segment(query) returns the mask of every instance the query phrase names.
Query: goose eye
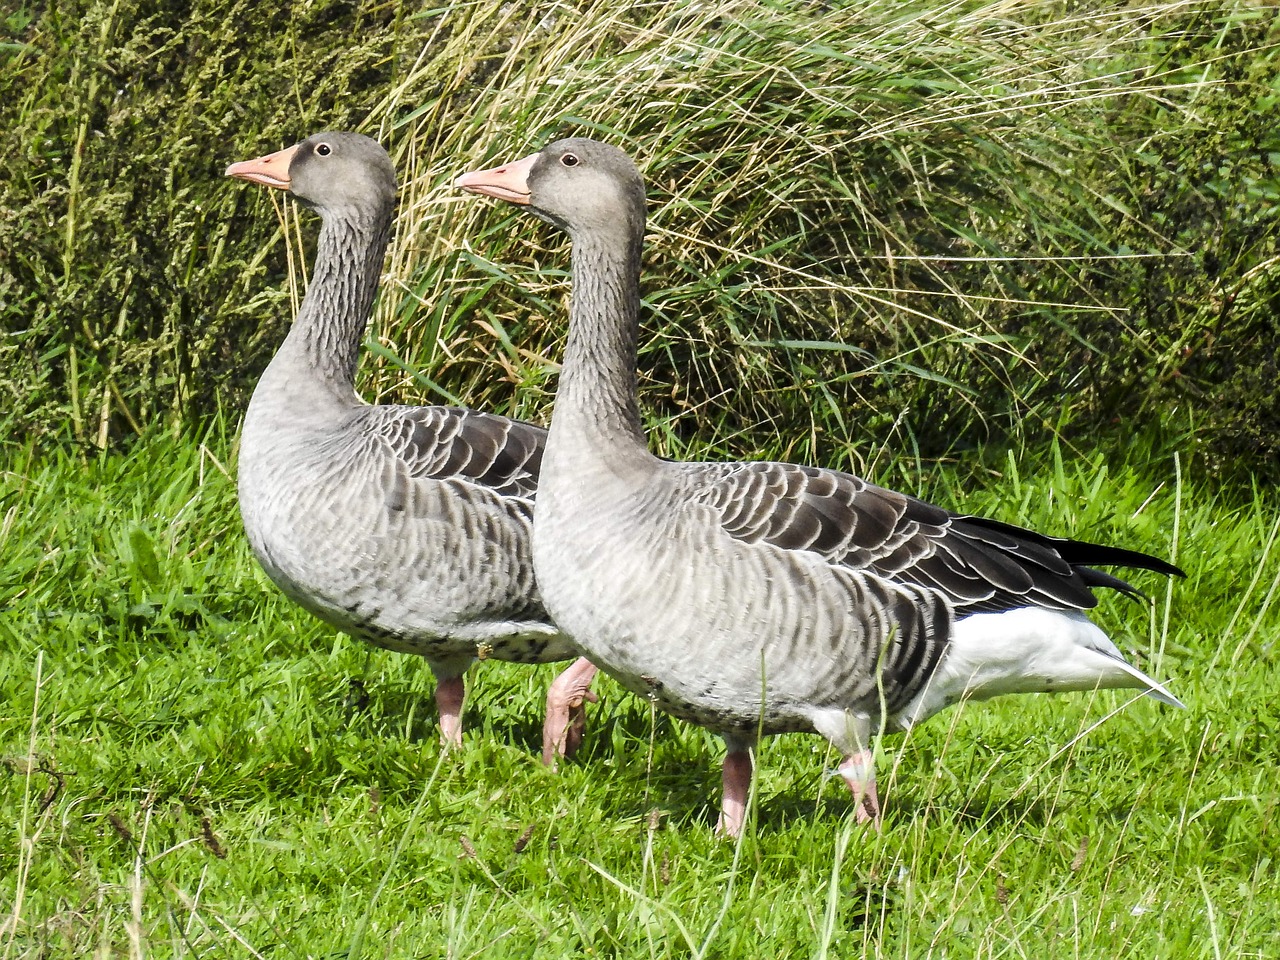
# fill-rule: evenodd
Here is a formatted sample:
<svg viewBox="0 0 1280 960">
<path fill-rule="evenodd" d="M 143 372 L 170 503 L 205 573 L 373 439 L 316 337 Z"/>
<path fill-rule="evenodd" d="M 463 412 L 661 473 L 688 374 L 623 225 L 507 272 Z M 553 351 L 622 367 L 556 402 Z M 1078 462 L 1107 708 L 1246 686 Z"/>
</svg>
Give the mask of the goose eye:
<svg viewBox="0 0 1280 960">
<path fill-rule="evenodd" d="M 316 146 L 315 151 L 316 154 L 323 157 L 328 156 L 332 153 L 332 148 L 326 143 L 321 143 Z"/>
<path fill-rule="evenodd" d="M 579 159 L 574 153 L 567 153 L 562 156 L 561 160 L 562 164 L 568 167 L 573 167 L 579 164 Z"/>
</svg>

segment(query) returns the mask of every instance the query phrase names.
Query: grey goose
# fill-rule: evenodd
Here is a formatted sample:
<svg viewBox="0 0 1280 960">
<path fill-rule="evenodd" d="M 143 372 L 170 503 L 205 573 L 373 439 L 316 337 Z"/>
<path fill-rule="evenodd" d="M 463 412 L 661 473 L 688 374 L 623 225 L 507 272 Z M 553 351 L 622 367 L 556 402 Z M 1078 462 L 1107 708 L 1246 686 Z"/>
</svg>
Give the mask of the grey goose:
<svg viewBox="0 0 1280 960">
<path fill-rule="evenodd" d="M 244 419 L 239 449 L 238 494 L 243 524 L 253 551 L 271 580 L 292 600 L 340 631 L 382 648 L 423 656 L 435 675 L 440 727 L 446 744 L 461 743 L 462 675 L 476 658 L 535 663 L 576 658 L 576 649 L 549 620 L 535 586 L 530 547 L 531 515 L 547 431 L 525 422 L 454 407 L 367 404 L 353 387 L 360 344 L 371 313 L 392 224 L 396 187 L 393 163 L 378 142 L 356 133 L 328 132 L 312 136 L 290 148 L 229 166 L 225 175 L 283 190 L 320 215 L 322 224 L 311 278 L 294 324 L 257 384 Z M 595 667 L 580 659 L 552 685 L 544 734 L 544 760 L 573 750 L 582 734 L 582 707 Z"/>
<path fill-rule="evenodd" d="M 1011 693 L 1129 687 L 1176 707 L 1181 703 L 1159 683 L 1126 662 L 1119 650 L 1082 612 L 1096 605 L 1093 588 L 1109 587 L 1132 595 L 1133 587 L 1096 566 L 1117 565 L 1180 575 L 1172 564 L 1137 552 L 1052 537 L 981 517 L 960 515 L 838 471 L 774 462 L 670 462 L 650 453 L 638 411 L 636 362 L 641 258 L 646 216 L 644 183 L 634 163 L 619 149 L 582 138 L 561 140 L 520 161 L 458 177 L 458 187 L 511 202 L 568 232 L 572 242 L 572 289 L 567 342 L 543 464 L 533 542 L 534 568 L 548 612 L 594 663 L 663 710 L 721 734 L 727 745 L 719 830 L 733 836 L 741 831 L 752 771 L 751 747 L 759 733 L 815 732 L 826 737 L 845 758 L 838 769 L 853 793 L 858 820 L 881 822 L 871 743 L 881 733 L 903 731 L 963 698 L 980 699 Z"/>
</svg>

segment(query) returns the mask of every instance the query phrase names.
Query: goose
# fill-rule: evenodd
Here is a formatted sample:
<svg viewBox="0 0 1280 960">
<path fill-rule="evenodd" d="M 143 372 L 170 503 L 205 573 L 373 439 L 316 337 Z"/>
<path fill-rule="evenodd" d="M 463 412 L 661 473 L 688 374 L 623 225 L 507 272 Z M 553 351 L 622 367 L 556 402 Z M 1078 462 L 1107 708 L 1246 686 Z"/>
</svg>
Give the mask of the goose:
<svg viewBox="0 0 1280 960">
<path fill-rule="evenodd" d="M 874 737 L 907 730 L 953 703 L 1013 693 L 1135 688 L 1173 707 L 1183 706 L 1163 685 L 1128 663 L 1113 642 L 1085 616 L 1101 586 L 1136 595 L 1130 584 L 1095 567 L 1113 565 L 1181 575 L 1169 562 L 1130 550 L 1056 538 L 983 517 L 962 515 L 835 470 L 777 462 L 672 462 L 650 453 L 639 414 L 636 373 L 640 266 L 646 219 L 644 182 L 634 163 L 620 149 L 589 139 L 572 137 L 512 163 L 461 175 L 454 186 L 517 205 L 570 234 L 572 278 L 567 341 L 543 462 L 533 540 L 533 564 L 548 613 L 595 664 L 664 711 L 718 733 L 726 743 L 719 833 L 741 833 L 753 768 L 751 750 L 759 734 L 810 732 L 825 736 L 842 755 L 838 769 L 853 795 L 856 820 L 881 825 L 882 808 L 875 784 Z"/>
<path fill-rule="evenodd" d="M 278 152 L 229 165 L 225 175 L 285 191 L 321 217 L 322 225 L 310 283 L 291 329 L 255 387 L 244 419 L 239 449 L 238 498 L 245 533 L 262 568 L 286 596 L 329 625 L 371 645 L 424 657 L 434 675 L 441 736 L 448 747 L 462 743 L 463 674 L 475 659 L 538 663 L 576 658 L 577 650 L 549 619 L 536 589 L 531 559 L 531 515 L 546 431 L 525 422 L 454 407 L 367 404 L 353 387 L 360 344 L 369 319 L 389 238 L 396 191 L 394 165 L 375 140 L 352 132 L 324 132 Z M 542 759 L 571 754 L 582 738 L 584 700 L 596 699 L 588 689 L 596 668 L 580 658 L 551 685 Z"/>
</svg>

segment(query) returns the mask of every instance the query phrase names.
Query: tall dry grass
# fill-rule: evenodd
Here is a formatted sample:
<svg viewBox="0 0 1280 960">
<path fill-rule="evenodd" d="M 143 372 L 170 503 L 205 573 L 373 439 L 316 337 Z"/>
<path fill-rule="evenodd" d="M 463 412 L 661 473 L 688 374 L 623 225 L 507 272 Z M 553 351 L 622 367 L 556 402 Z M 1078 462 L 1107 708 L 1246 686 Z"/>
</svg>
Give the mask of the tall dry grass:
<svg viewBox="0 0 1280 960">
<path fill-rule="evenodd" d="M 544 417 L 564 327 L 564 240 L 504 210 L 460 197 L 448 184 L 461 170 L 525 154 L 560 136 L 585 133 L 628 148 L 648 174 L 651 207 L 642 380 L 653 430 L 678 442 L 858 465 L 869 440 L 938 457 L 995 436 L 1026 440 L 1071 423 L 1092 426 L 1160 397 L 1174 405 L 1166 368 L 1180 341 L 1141 300 L 1150 262 L 1193 261 L 1185 237 L 1129 200 L 1141 150 L 1154 157 L 1219 81 L 1214 73 L 1228 54 L 1190 47 L 1201 63 L 1162 61 L 1152 53 L 1214 17 L 1223 35 L 1258 26 L 1249 13 L 1177 3 L 1071 8 L 1049 3 L 956 3 L 926 10 L 886 1 L 851 5 L 665 2 L 621 10 L 612 4 L 463 6 L 441 14 L 420 59 L 374 111 L 368 125 L 393 141 L 406 188 L 377 325 L 383 348 L 371 385 Z"/>
</svg>

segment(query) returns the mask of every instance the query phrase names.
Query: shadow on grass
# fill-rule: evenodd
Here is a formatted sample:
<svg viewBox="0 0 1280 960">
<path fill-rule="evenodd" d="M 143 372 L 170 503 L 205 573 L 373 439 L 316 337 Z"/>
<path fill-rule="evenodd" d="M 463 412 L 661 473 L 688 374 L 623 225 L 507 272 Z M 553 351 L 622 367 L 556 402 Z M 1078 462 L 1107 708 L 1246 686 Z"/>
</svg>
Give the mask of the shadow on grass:
<svg viewBox="0 0 1280 960">
<path fill-rule="evenodd" d="M 721 751 L 709 744 L 710 735 L 648 710 L 647 705 L 631 697 L 608 696 L 604 703 L 588 705 L 586 736 L 575 758 L 561 763 L 563 769 L 599 770 L 615 782 L 616 802 L 610 813 L 619 820 L 646 820 L 655 807 L 674 823 L 713 829 L 719 812 Z M 953 791 L 928 797 L 889 780 L 882 782 L 886 830 L 902 829 L 925 817 L 934 829 L 955 828 L 996 833 L 1049 827 L 1069 810 L 1090 802 L 1090 796 L 1019 794 L 1015 783 L 1002 790 L 983 783 L 963 797 Z M 438 719 L 430 687 L 396 680 L 365 680 L 351 675 L 327 707 L 344 726 L 375 736 L 394 737 L 419 744 L 438 737 Z M 529 763 L 541 763 L 543 702 L 523 692 L 518 698 L 498 690 L 481 688 L 466 707 L 464 734 L 469 739 L 482 738 L 527 756 Z M 780 836 L 821 819 L 835 829 L 851 811 L 852 800 L 843 788 L 829 785 L 816 794 L 812 778 L 787 776 L 781 788 L 766 787 L 755 799 L 755 833 L 762 837 Z M 1131 806 L 1096 813 L 1099 817 L 1118 822 L 1131 815 Z"/>
</svg>

